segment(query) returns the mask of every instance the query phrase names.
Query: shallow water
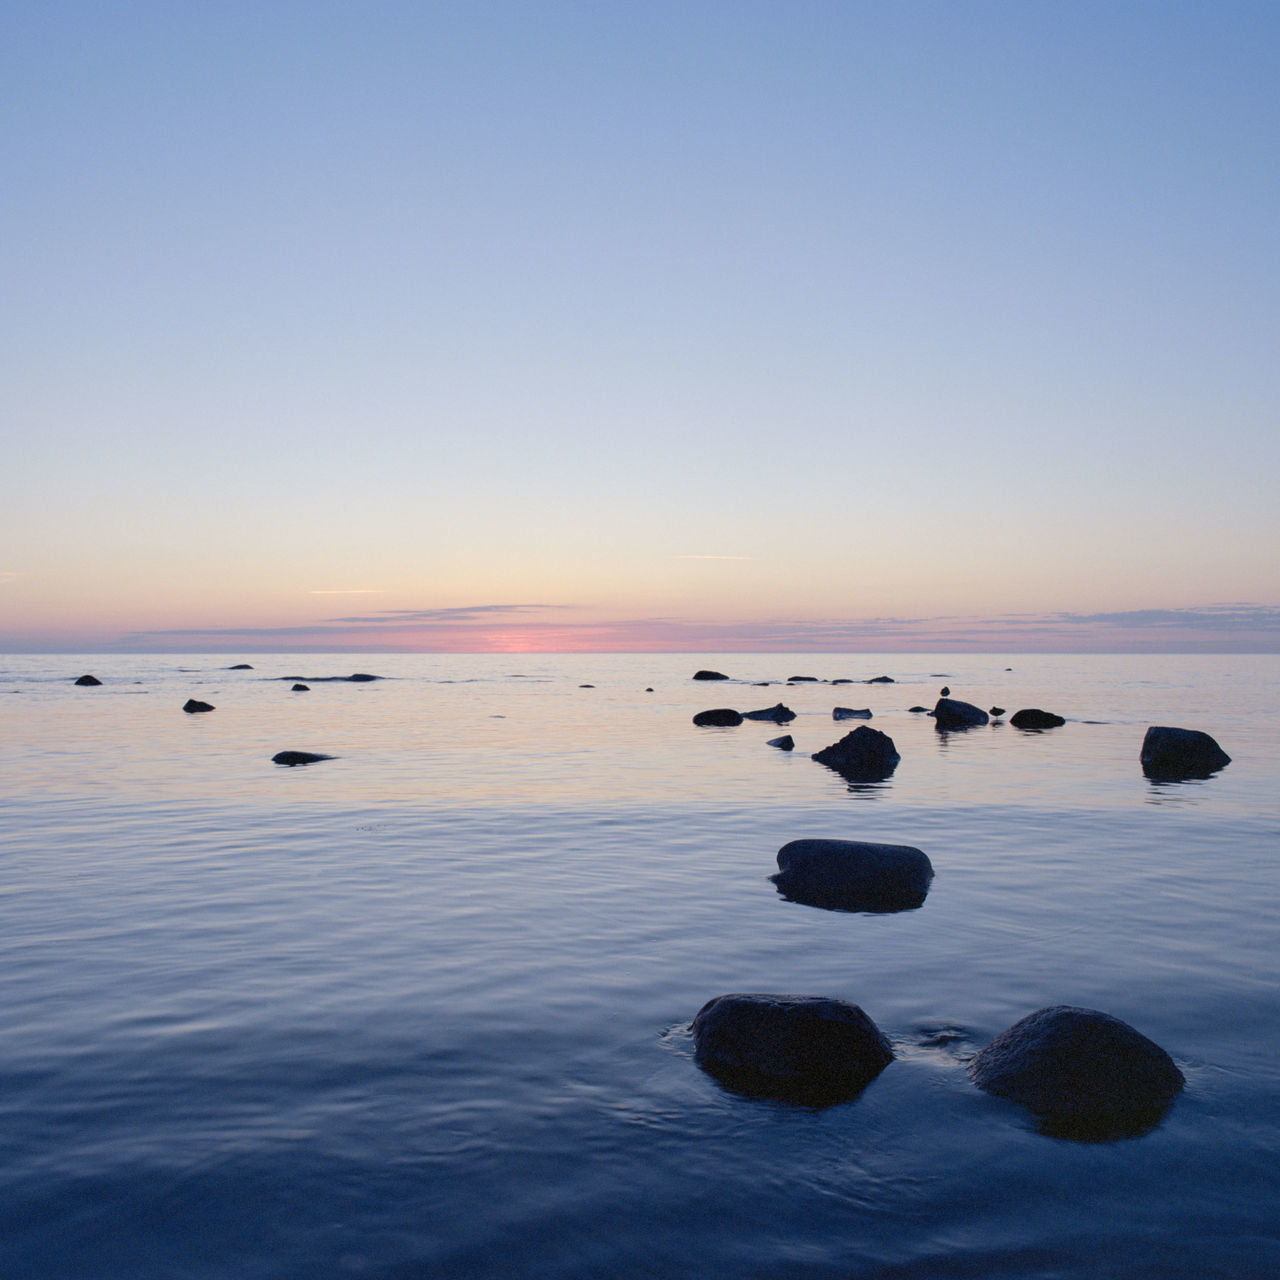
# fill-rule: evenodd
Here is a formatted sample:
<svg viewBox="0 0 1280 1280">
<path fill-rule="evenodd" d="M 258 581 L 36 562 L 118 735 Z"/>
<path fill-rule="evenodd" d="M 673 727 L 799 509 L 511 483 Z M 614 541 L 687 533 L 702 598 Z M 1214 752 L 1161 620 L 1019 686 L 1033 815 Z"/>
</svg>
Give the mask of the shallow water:
<svg viewBox="0 0 1280 1280">
<path fill-rule="evenodd" d="M 252 656 L 255 671 L 225 670 L 232 657 L 0 657 L 0 840 L 0 1274 L 9 1277 L 848 1277 L 1260 1276 L 1280 1273 L 1275 1171 L 1280 1142 L 1279 658 L 851 655 Z M 1035 1008 L 1060 1002 L 1100 1008 L 1130 1022 L 1174 1055 L 1188 1086 L 1153 1132 L 1104 1144 L 1049 1138 L 1023 1110 L 975 1090 L 963 1064 L 997 1032 Z M 890 1038 L 899 1056 L 856 1100 L 822 1110 L 737 1096 L 695 1066 L 687 1023 L 712 995 L 753 989 L 837 996 L 861 1004 Z M 938 872 L 923 908 L 886 916 L 828 912 L 781 900 L 767 879 L 781 844 L 806 835 L 917 844 Z M 832 706 L 869 706 L 903 757 L 891 780 L 855 788 L 808 757 L 855 726 L 832 723 Z M 1234 757 L 1223 772 L 1197 783 L 1149 783 L 1136 762 L 1147 724 L 1204 728 Z M 945 736 L 907 706 L 932 704 L 942 683 L 978 705 L 1041 706 L 1069 717 L 1063 728 L 1030 734 L 1003 724 Z M 698 730 L 689 717 L 708 706 L 766 707 L 781 699 L 799 713 L 793 724 Z M 794 675 L 895 678 L 895 685 L 749 685 Z M 364 671 L 388 678 L 292 693 L 288 679 Z M 269 762 L 285 747 L 337 757 L 293 770 Z M 732 673 L 728 685 L 689 680 L 702 665 Z M 784 731 L 798 744 L 789 756 L 764 744 Z M 189 696 L 216 704 L 205 716 L 179 710 Z M 71 684 L 85 670 L 105 681 L 95 690 Z"/>
</svg>

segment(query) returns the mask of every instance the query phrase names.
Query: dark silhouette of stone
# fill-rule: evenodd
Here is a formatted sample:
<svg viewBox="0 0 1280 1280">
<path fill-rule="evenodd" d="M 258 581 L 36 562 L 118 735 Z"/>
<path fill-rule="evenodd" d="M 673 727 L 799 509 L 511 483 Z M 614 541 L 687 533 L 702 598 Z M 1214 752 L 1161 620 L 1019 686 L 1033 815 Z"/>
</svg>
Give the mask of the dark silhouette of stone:
<svg viewBox="0 0 1280 1280">
<path fill-rule="evenodd" d="M 945 686 L 940 689 L 940 696 L 945 698 L 950 696 L 950 691 L 949 687 Z"/>
<path fill-rule="evenodd" d="M 707 1002 L 692 1022 L 696 1061 L 706 1071 L 734 1091 L 785 1099 L 818 1107 L 855 1098 L 895 1057 L 886 1037 L 860 1007 L 844 1001 L 822 997 L 766 994 L 728 994 Z"/>
<path fill-rule="evenodd" d="M 729 680 L 728 676 L 720 672 L 704 669 L 694 673 L 692 679 L 703 681 L 714 681 Z"/>
<path fill-rule="evenodd" d="M 926 706 L 914 705 L 908 709 L 909 713 L 918 714 L 932 714 Z"/>
<path fill-rule="evenodd" d="M 777 852 L 778 873 L 770 877 L 780 893 L 790 900 L 831 910 L 889 912 L 913 909 L 923 905 L 934 874 L 929 858 L 915 847 L 828 839 L 804 839 L 790 842 Z"/>
<path fill-rule="evenodd" d="M 90 674 L 85 674 L 75 680 L 74 684 L 78 686 L 88 687 L 95 686 L 99 686 L 103 683 L 97 678 Z"/>
<path fill-rule="evenodd" d="M 1140 761 L 1144 774 L 1150 778 L 1172 780 L 1188 778 L 1206 778 L 1230 763 L 1231 759 L 1210 735 L 1201 731 L 1163 726 L 1152 726 L 1147 729 L 1140 752 Z"/>
<path fill-rule="evenodd" d="M 309 686 L 304 683 L 296 683 L 292 685 L 291 691 L 310 691 Z"/>
<path fill-rule="evenodd" d="M 794 749 L 794 741 L 791 735 L 787 734 L 769 741 L 765 744 L 785 751 L 790 751 Z"/>
<path fill-rule="evenodd" d="M 997 706 L 993 706 L 989 708 L 989 715 L 993 718 L 999 717 L 1005 715 L 1005 709 Z"/>
<path fill-rule="evenodd" d="M 855 683 L 851 678 L 836 678 L 829 681 L 833 685 L 845 685 Z"/>
<path fill-rule="evenodd" d="M 1020 1104 L 1044 1120 L 1060 1137 L 1107 1138 L 1144 1133 L 1157 1121 L 1184 1086 L 1184 1076 L 1164 1050 L 1124 1022 L 1100 1011 L 1068 1006 L 1054 1006 L 1038 1010 L 1002 1032 L 973 1059 L 968 1071 L 975 1084 L 984 1091 Z"/>
<path fill-rule="evenodd" d="M 653 693 L 654 691 L 653 687 L 646 687 L 645 692 L 648 693 Z"/>
<path fill-rule="evenodd" d="M 1039 730 L 1047 729 L 1061 726 L 1066 723 L 1064 717 L 1036 708 L 1030 708 L 1017 711 L 1010 718 L 1010 724 L 1017 728 Z"/>
<path fill-rule="evenodd" d="M 184 712 L 191 713 L 196 713 L 211 712 L 216 708 L 213 705 L 203 701 L 194 699 L 189 699 L 182 708 Z"/>
<path fill-rule="evenodd" d="M 743 716 L 735 710 L 726 708 L 705 710 L 694 715 L 693 720 L 694 725 L 706 727 L 730 727 L 740 725 L 743 721 Z"/>
<path fill-rule="evenodd" d="M 335 758 L 329 755 L 293 750 L 284 750 L 271 757 L 274 763 L 286 766 L 297 766 L 306 765 Z"/>
<path fill-rule="evenodd" d="M 872 684 L 884 684 L 895 683 L 895 680 L 891 677 L 883 675 L 877 677 L 871 678 L 865 681 L 865 683 Z"/>
<path fill-rule="evenodd" d="M 744 713 L 742 718 L 755 721 L 769 721 L 780 724 L 787 723 L 796 718 L 796 713 L 780 702 L 773 707 Z"/>
<path fill-rule="evenodd" d="M 946 730 L 967 728 L 987 724 L 989 720 L 988 713 L 969 703 L 944 697 L 938 700 L 933 711 L 937 728 Z"/>
<path fill-rule="evenodd" d="M 792 676 L 788 678 L 787 683 L 815 683 L 820 682 L 819 678 L 810 676 Z"/>
<path fill-rule="evenodd" d="M 577 687 L 585 689 L 591 689 L 596 687 L 592 684 L 582 684 Z"/>
<path fill-rule="evenodd" d="M 869 708 L 857 709 L 836 706 L 833 710 L 833 720 L 864 719 L 872 719 L 872 713 Z"/>
<path fill-rule="evenodd" d="M 254 669 L 251 664 L 245 663 L 239 663 L 231 666 L 227 670 L 252 670 Z"/>
<path fill-rule="evenodd" d="M 833 769 L 851 781 L 879 781 L 891 775 L 901 758 L 890 736 L 864 725 L 812 756 L 813 759 Z"/>
<path fill-rule="evenodd" d="M 365 683 L 385 679 L 381 676 L 365 673 L 354 673 L 348 676 L 304 677 L 291 676 L 277 677 L 276 679 L 283 681 L 307 681 L 311 683 L 342 682 Z"/>
<path fill-rule="evenodd" d="M 349 682 L 371 682 L 383 678 L 374 674 L 362 673 L 354 673 L 346 678 Z"/>
</svg>

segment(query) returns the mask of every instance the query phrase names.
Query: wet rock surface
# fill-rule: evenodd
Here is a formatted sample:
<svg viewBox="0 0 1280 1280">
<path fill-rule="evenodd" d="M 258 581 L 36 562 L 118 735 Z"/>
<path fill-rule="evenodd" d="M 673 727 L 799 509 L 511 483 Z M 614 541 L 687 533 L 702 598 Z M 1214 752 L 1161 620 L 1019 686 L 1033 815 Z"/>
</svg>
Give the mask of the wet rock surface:
<svg viewBox="0 0 1280 1280">
<path fill-rule="evenodd" d="M 1207 777 L 1231 763 L 1231 758 L 1210 735 L 1201 731 L 1164 726 L 1152 726 L 1147 729 L 1140 752 L 1140 762 L 1144 773 L 1148 778 L 1172 780 Z"/>
<path fill-rule="evenodd" d="M 901 759 L 892 740 L 887 734 L 863 725 L 853 731 L 837 742 L 812 755 L 812 759 L 829 767 L 853 781 L 880 781 L 892 774 Z"/>
<path fill-rule="evenodd" d="M 936 702 L 933 712 L 937 728 L 946 730 L 961 729 L 984 725 L 989 722 L 988 714 L 973 704 L 943 696 Z"/>
<path fill-rule="evenodd" d="M 929 857 L 916 847 L 832 839 L 800 839 L 784 845 L 777 855 L 778 873 L 770 877 L 783 897 L 803 904 L 831 910 L 889 912 L 918 908 L 925 901 L 934 873 Z"/>
<path fill-rule="evenodd" d="M 703 711 L 696 714 L 692 718 L 695 725 L 703 727 L 733 727 L 743 723 L 743 715 L 736 710 L 727 708 L 717 708 Z"/>
</svg>

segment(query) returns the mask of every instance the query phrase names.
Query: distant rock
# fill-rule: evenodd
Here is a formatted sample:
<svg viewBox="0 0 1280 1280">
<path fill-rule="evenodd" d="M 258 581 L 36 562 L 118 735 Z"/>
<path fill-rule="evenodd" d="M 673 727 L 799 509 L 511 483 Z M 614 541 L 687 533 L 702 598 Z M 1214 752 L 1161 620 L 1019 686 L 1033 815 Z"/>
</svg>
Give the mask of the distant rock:
<svg viewBox="0 0 1280 1280">
<path fill-rule="evenodd" d="M 1010 724 L 1021 729 L 1040 730 L 1063 726 L 1066 722 L 1062 716 L 1035 708 L 1017 710 L 1010 718 Z"/>
<path fill-rule="evenodd" d="M 815 683 L 820 682 L 819 678 L 811 676 L 792 676 L 787 678 L 787 683 Z"/>
<path fill-rule="evenodd" d="M 914 705 L 908 709 L 909 713 L 918 714 L 932 714 L 928 708 L 920 705 Z"/>
<path fill-rule="evenodd" d="M 279 765 L 290 766 L 301 766 L 335 758 L 329 755 L 292 750 L 284 750 L 272 757 L 273 762 Z"/>
<path fill-rule="evenodd" d="M 949 687 L 945 686 L 940 689 L 940 696 L 945 698 L 950 696 L 950 691 Z"/>
<path fill-rule="evenodd" d="M 851 678 L 836 678 L 829 681 L 833 685 L 845 685 L 855 683 Z"/>
<path fill-rule="evenodd" d="M 341 682 L 348 682 L 363 683 L 377 681 L 385 678 L 380 676 L 366 673 L 354 673 L 348 676 L 307 677 L 290 676 L 276 677 L 281 681 L 306 681 L 310 683 Z"/>
<path fill-rule="evenodd" d="M 868 684 L 884 684 L 895 683 L 894 678 L 882 675 L 877 677 L 871 678 L 864 682 Z"/>
<path fill-rule="evenodd" d="M 731 727 L 739 725 L 743 722 L 743 717 L 737 710 L 726 708 L 719 708 L 702 711 L 694 715 L 693 720 L 694 725 L 706 727 Z"/>
<path fill-rule="evenodd" d="M 703 681 L 716 681 L 729 680 L 728 676 L 717 671 L 703 669 L 694 673 L 692 679 Z"/>
<path fill-rule="evenodd" d="M 577 687 L 585 689 L 591 689 L 595 688 L 594 684 L 581 684 Z"/>
<path fill-rule="evenodd" d="M 825 1106 L 857 1096 L 895 1057 L 886 1037 L 860 1007 L 847 1002 L 823 997 L 763 994 L 728 994 L 707 1002 L 691 1023 L 697 1064 L 728 1087 L 737 1091 Z"/>
<path fill-rule="evenodd" d="M 380 676 L 366 673 L 354 673 L 344 679 L 353 682 L 370 682 L 382 679 Z"/>
<path fill-rule="evenodd" d="M 832 910 L 890 912 L 917 908 L 923 904 L 934 874 L 929 857 L 915 847 L 830 839 L 803 839 L 790 842 L 777 852 L 778 873 L 771 877 L 780 894 L 796 902 Z"/>
<path fill-rule="evenodd" d="M 997 706 L 993 706 L 989 708 L 989 715 L 993 718 L 999 717 L 1005 715 L 1005 709 Z"/>
<path fill-rule="evenodd" d="M 203 701 L 194 699 L 190 699 L 183 705 L 182 711 L 189 713 L 197 713 L 210 712 L 216 709 L 213 705 Z"/>
<path fill-rule="evenodd" d="M 743 719 L 757 721 L 768 721 L 780 724 L 790 722 L 796 718 L 796 713 L 780 702 L 772 707 L 743 713 Z"/>
<path fill-rule="evenodd" d="M 971 1061 L 968 1074 L 982 1090 L 1025 1106 L 1063 1136 L 1106 1138 L 1144 1132 L 1155 1123 L 1184 1086 L 1184 1076 L 1164 1050 L 1123 1021 L 1095 1010 L 1066 1006 L 1040 1008 L 1002 1032 Z"/>
<path fill-rule="evenodd" d="M 1206 778 L 1230 763 L 1231 759 L 1210 735 L 1201 731 L 1161 726 L 1154 726 L 1147 729 L 1141 748 L 1140 761 L 1144 774 L 1149 778 L 1171 780 L 1190 778 Z"/>
<path fill-rule="evenodd" d="M 653 693 L 655 688 L 651 687 L 646 687 L 645 692 L 648 693 Z"/>
<path fill-rule="evenodd" d="M 966 728 L 988 724 L 989 720 L 988 713 L 969 703 L 944 697 L 938 700 L 933 710 L 937 728 L 946 730 Z"/>
<path fill-rule="evenodd" d="M 74 685 L 84 687 L 99 686 L 103 683 L 97 678 L 90 674 L 85 674 L 74 681 Z"/>
<path fill-rule="evenodd" d="M 794 740 L 790 734 L 767 741 L 766 745 L 786 751 L 790 751 L 794 749 Z"/>
<path fill-rule="evenodd" d="M 226 669 L 231 670 L 252 670 L 254 669 L 251 664 L 245 663 L 238 663 Z"/>
<path fill-rule="evenodd" d="M 839 741 L 812 755 L 813 759 L 833 769 L 851 781 L 880 781 L 891 775 L 901 759 L 890 736 L 864 725 L 854 730 Z"/>
<path fill-rule="evenodd" d="M 872 719 L 872 713 L 869 708 L 857 709 L 837 706 L 832 711 L 833 720 L 864 719 Z"/>
<path fill-rule="evenodd" d="M 309 686 L 304 683 L 294 683 L 292 686 L 291 691 L 310 691 Z"/>
</svg>

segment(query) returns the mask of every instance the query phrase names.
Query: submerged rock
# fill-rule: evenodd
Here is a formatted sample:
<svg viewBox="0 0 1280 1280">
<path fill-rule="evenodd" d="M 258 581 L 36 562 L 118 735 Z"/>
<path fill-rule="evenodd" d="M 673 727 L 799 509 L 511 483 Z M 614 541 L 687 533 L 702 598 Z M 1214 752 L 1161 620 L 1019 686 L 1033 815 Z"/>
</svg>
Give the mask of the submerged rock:
<svg viewBox="0 0 1280 1280">
<path fill-rule="evenodd" d="M 877 781 L 889 777 L 901 759 L 890 736 L 863 724 L 837 742 L 812 755 L 813 759 L 833 769 L 852 781 Z"/>
<path fill-rule="evenodd" d="M 203 701 L 194 699 L 190 699 L 183 705 L 182 711 L 189 713 L 196 713 L 211 712 L 216 708 L 213 705 Z"/>
<path fill-rule="evenodd" d="M 851 719 L 869 719 L 873 717 L 870 708 L 856 709 L 836 706 L 833 710 L 833 720 L 837 721 Z"/>
<path fill-rule="evenodd" d="M 790 734 L 767 741 L 766 745 L 786 751 L 790 751 L 794 749 L 794 740 Z"/>
<path fill-rule="evenodd" d="M 820 682 L 819 678 L 805 675 L 787 677 L 787 683 L 815 683 Z"/>
<path fill-rule="evenodd" d="M 703 669 L 694 673 L 691 679 L 703 681 L 718 681 L 729 680 L 728 676 L 717 671 Z"/>
<path fill-rule="evenodd" d="M 914 705 L 908 709 L 909 713 L 918 714 L 932 714 L 928 708 L 920 705 Z"/>
<path fill-rule="evenodd" d="M 85 674 L 74 681 L 74 685 L 86 687 L 99 686 L 103 683 L 97 678 L 90 674 Z"/>
<path fill-rule="evenodd" d="M 1164 1050 L 1123 1021 L 1097 1010 L 1055 1005 L 1034 1012 L 1002 1032 L 973 1059 L 968 1071 L 975 1084 L 984 1091 L 1023 1105 L 1064 1136 L 1113 1137 L 1144 1132 L 1151 1127 L 1182 1089 L 1185 1077 Z"/>
<path fill-rule="evenodd" d="M 726 708 L 719 708 L 702 711 L 694 715 L 693 720 L 694 725 L 706 727 L 730 727 L 740 725 L 743 721 L 743 717 L 737 710 Z"/>
<path fill-rule="evenodd" d="M 886 675 L 882 675 L 865 680 L 865 683 L 872 684 L 882 684 L 895 683 L 895 679 Z"/>
<path fill-rule="evenodd" d="M 792 901 L 833 910 L 889 912 L 918 908 L 925 901 L 934 873 L 929 857 L 916 847 L 831 839 L 801 839 L 785 844 L 776 856 L 780 871 L 771 877 L 779 892 Z"/>
<path fill-rule="evenodd" d="M 836 678 L 829 681 L 833 685 L 845 685 L 855 683 L 851 678 Z"/>
<path fill-rule="evenodd" d="M 1185 778 L 1205 778 L 1229 764 L 1231 759 L 1210 735 L 1201 731 L 1163 726 L 1152 726 L 1147 729 L 1140 752 L 1140 762 L 1144 773 L 1148 778 L 1175 780 Z"/>
<path fill-rule="evenodd" d="M 988 714 L 973 704 L 943 697 L 936 702 L 933 712 L 937 727 L 941 729 L 960 729 L 988 724 L 989 720 Z"/>
<path fill-rule="evenodd" d="M 742 713 L 744 719 L 756 721 L 768 721 L 780 724 L 787 723 L 796 718 L 796 713 L 780 702 L 769 708 Z"/>
<path fill-rule="evenodd" d="M 895 1057 L 886 1037 L 860 1007 L 838 999 L 808 996 L 764 994 L 727 994 L 707 1002 L 691 1023 L 697 1063 L 733 1090 L 824 1106 L 856 1096 Z"/>
<path fill-rule="evenodd" d="M 245 663 L 238 663 L 229 667 L 228 670 L 252 670 L 254 669 L 251 664 Z"/>
<path fill-rule="evenodd" d="M 335 758 L 330 755 L 293 750 L 284 750 L 272 757 L 273 762 L 279 765 L 290 766 L 297 766 L 306 765 Z"/>
<path fill-rule="evenodd" d="M 1017 710 L 1010 718 L 1010 724 L 1017 728 L 1039 730 L 1063 726 L 1066 722 L 1062 716 L 1035 708 Z"/>
</svg>

